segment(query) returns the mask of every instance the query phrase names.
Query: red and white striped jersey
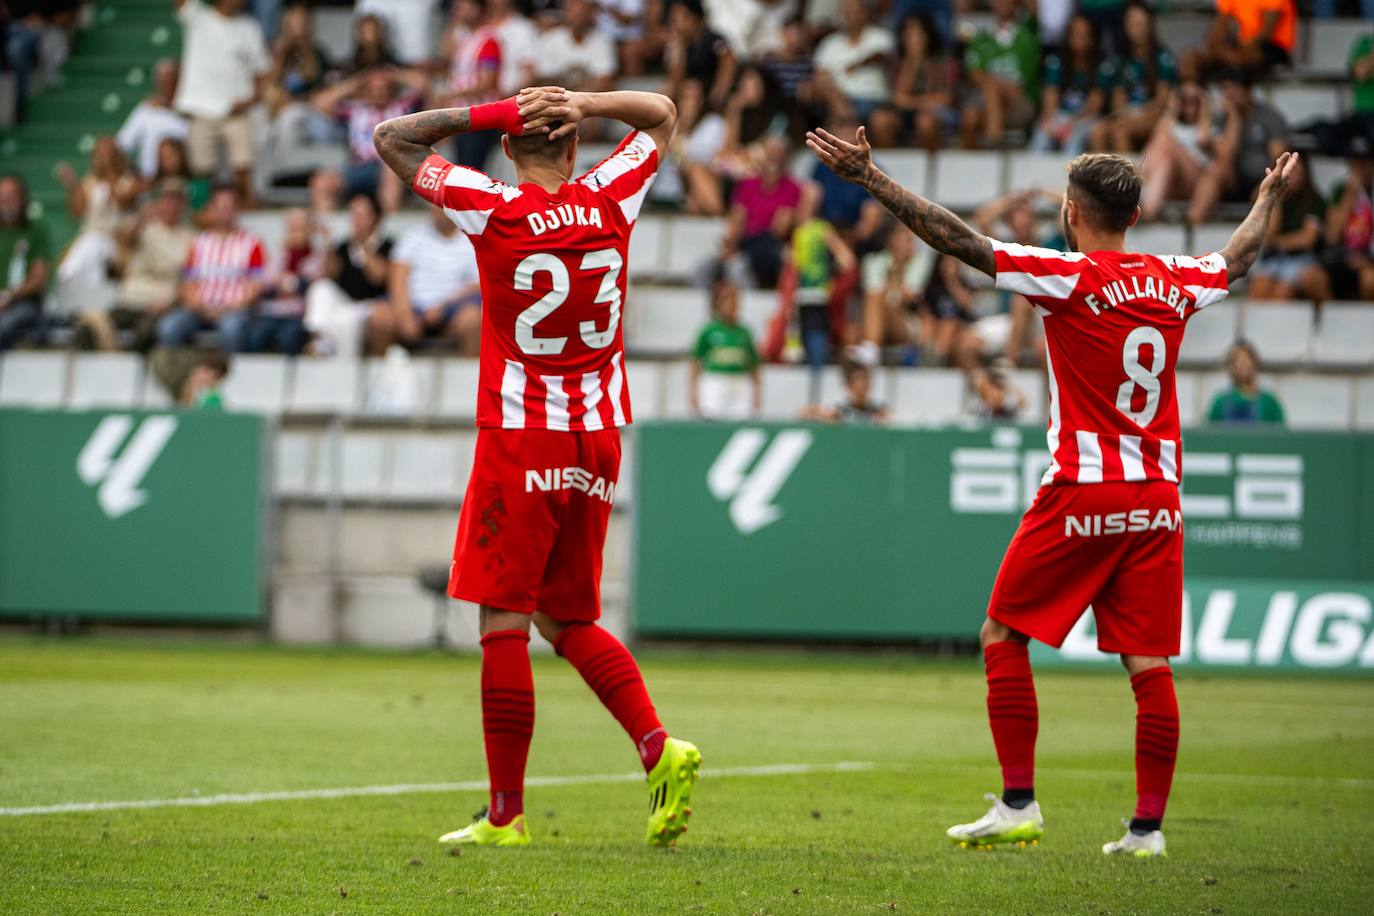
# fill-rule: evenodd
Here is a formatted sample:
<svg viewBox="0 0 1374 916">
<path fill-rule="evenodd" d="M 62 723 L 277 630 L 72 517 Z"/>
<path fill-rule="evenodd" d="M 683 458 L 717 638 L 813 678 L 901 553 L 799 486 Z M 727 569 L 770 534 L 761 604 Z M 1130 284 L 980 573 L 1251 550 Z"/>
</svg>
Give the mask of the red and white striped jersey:
<svg viewBox="0 0 1374 916">
<path fill-rule="evenodd" d="M 482 323 L 477 421 L 479 427 L 589 431 L 631 423 L 630 401 L 625 372 L 621 318 L 627 287 L 625 270 L 630 234 L 660 162 L 657 147 L 650 135 L 634 130 L 602 163 L 551 193 L 532 183 L 514 187 L 433 154 L 415 175 L 414 190 L 440 207 L 474 243 L 482 292 Z"/>
<path fill-rule="evenodd" d="M 198 233 L 193 240 L 184 269 L 184 277 L 197 285 L 200 298 L 204 306 L 213 312 L 240 304 L 247 294 L 250 286 L 263 280 L 266 260 L 263 243 L 256 235 L 240 229 L 234 229 L 228 232 L 206 231 Z"/>
<path fill-rule="evenodd" d="M 997 288 L 1024 295 L 1044 318 L 1050 403 L 1047 439 L 1052 460 L 1041 484 L 1162 480 L 1179 482 L 1181 464 L 1180 424 L 1175 389 L 1175 369 L 1186 322 L 1197 311 L 1227 296 L 1227 267 L 1220 253 L 1199 258 L 1114 252 L 1068 253 L 994 241 Z"/>
</svg>

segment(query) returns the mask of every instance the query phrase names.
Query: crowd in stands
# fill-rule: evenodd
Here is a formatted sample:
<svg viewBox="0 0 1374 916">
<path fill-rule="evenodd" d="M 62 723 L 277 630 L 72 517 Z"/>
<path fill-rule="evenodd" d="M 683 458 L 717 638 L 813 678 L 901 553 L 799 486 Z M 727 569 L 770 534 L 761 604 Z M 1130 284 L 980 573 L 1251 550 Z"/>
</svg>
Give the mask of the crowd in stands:
<svg viewBox="0 0 1374 916">
<path fill-rule="evenodd" d="M 422 346 L 475 354 L 482 302 L 471 244 L 439 211 L 395 239 L 385 228 L 389 214 L 423 205 L 379 161 L 371 136 L 379 121 L 424 107 L 476 104 L 512 94 L 528 83 L 606 90 L 625 78 L 660 87 L 678 102 L 679 131 L 651 198 L 651 207 L 722 218 L 726 230 L 699 278 L 713 310 L 694 347 L 694 402 L 705 416 L 747 415 L 757 404 L 759 362 L 844 363 L 850 401 L 816 416 L 882 420 L 866 389 L 877 364 L 946 365 L 963 369 L 989 418 L 1014 416 L 1025 399 L 1005 372 L 1041 360 L 1038 321 L 1028 303 L 923 246 L 860 190 L 814 162 L 803 175 L 793 169 L 802 134 L 817 124 L 845 137 L 864 123 L 880 166 L 886 150 L 1015 149 L 1050 152 L 1115 151 L 1139 157 L 1145 180 L 1141 219 L 1204 223 L 1228 205 L 1246 202 L 1275 154 L 1304 138 L 1309 152 L 1347 157 L 1349 175 L 1325 198 L 1304 171 L 1275 219 L 1274 234 L 1248 288 L 1251 299 L 1374 299 L 1374 35 L 1364 34 L 1349 51 L 1353 110 L 1341 120 L 1291 124 L 1256 89 L 1291 65 L 1301 24 L 1295 0 L 1216 0 L 1212 24 L 1193 47 L 1169 48 L 1160 40 L 1151 4 L 1134 0 L 988 0 L 969 21 L 970 0 L 355 0 L 350 53 L 333 58 L 317 38 L 311 5 L 293 0 L 170 0 L 183 27 L 181 58 L 156 65 L 150 91 L 115 137 L 100 137 L 85 168 L 58 167 L 81 233 L 65 252 L 51 251 L 41 224 L 29 220 L 20 181 L 0 179 L 0 266 L 8 269 L 0 298 L 0 350 L 41 332 L 43 292 L 55 277 L 57 304 L 75 313 L 77 346 L 102 349 L 207 346 L 237 352 L 354 356 Z M 341 163 L 303 176 L 309 205 L 283 213 L 282 243 L 273 250 L 239 223 L 239 212 L 259 206 L 253 171 L 268 144 L 345 150 Z M 59 65 L 80 4 L 0 0 L 7 43 L 5 66 L 31 84 Z M 1026 244 L 1063 247 L 1056 227 L 1060 189 L 1026 188 L 984 205 L 970 217 L 980 229 Z M 758 342 L 738 321 L 740 289 L 777 289 L 778 313 Z M 461 134 L 443 152 L 479 169 L 499 155 L 495 134 Z M 1374 0 L 1316 0 L 1310 14 L 1374 16 Z M 615 125 L 587 123 L 582 142 L 618 141 Z M 339 210 L 348 211 L 345 237 L 331 239 L 326 225 Z"/>
</svg>

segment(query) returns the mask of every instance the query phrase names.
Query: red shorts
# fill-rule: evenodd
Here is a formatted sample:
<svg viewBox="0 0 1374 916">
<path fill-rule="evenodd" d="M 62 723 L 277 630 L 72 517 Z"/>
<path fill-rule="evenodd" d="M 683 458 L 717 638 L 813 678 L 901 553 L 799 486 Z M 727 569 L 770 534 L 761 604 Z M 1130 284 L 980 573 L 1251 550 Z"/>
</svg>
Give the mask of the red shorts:
<svg viewBox="0 0 1374 916">
<path fill-rule="evenodd" d="M 474 463 L 458 525 L 449 589 L 450 596 L 500 609 L 524 613 L 542 612 L 561 621 L 594 621 L 600 617 L 599 587 L 604 543 L 619 473 L 621 447 L 618 429 L 583 432 L 483 429 L 478 432 Z"/>
<path fill-rule="evenodd" d="M 1099 648 L 1108 653 L 1169 657 L 1179 653 L 1182 621 L 1183 571 L 1183 536 L 1178 487 L 1168 481 L 1047 486 L 1041 489 L 1009 545 L 992 592 L 988 616 L 1006 626 L 1057 648 L 1090 604 L 1095 614 Z"/>
</svg>

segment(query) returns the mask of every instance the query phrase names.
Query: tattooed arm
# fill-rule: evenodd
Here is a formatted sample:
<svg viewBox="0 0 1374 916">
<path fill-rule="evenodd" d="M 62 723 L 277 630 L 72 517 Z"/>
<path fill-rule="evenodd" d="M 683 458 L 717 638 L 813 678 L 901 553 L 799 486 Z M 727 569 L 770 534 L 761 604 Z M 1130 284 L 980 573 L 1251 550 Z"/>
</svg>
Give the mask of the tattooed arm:
<svg viewBox="0 0 1374 916">
<path fill-rule="evenodd" d="M 435 152 L 431 146 L 455 134 L 470 130 L 471 121 L 469 108 L 447 108 L 424 111 L 384 121 L 374 129 L 374 144 L 381 158 L 400 179 L 406 187 L 412 186 L 417 172 L 425 160 Z"/>
<path fill-rule="evenodd" d="M 856 135 L 857 144 L 846 143 L 821 128 L 807 134 L 807 144 L 822 162 L 839 176 L 866 188 L 875 199 L 920 238 L 937 251 L 950 255 L 990 276 L 996 275 L 995 256 L 989 239 L 969 226 L 948 210 L 904 189 L 874 165 L 864 128 L 860 127 Z"/>
<path fill-rule="evenodd" d="M 1297 158 L 1293 153 L 1285 152 L 1278 157 L 1274 166 L 1266 170 L 1266 175 L 1257 192 L 1256 200 L 1248 216 L 1237 229 L 1220 253 L 1226 261 L 1228 282 L 1245 276 L 1261 252 L 1264 241 L 1271 225 L 1272 210 L 1283 200 L 1288 188 L 1288 182 L 1295 170 Z"/>
</svg>

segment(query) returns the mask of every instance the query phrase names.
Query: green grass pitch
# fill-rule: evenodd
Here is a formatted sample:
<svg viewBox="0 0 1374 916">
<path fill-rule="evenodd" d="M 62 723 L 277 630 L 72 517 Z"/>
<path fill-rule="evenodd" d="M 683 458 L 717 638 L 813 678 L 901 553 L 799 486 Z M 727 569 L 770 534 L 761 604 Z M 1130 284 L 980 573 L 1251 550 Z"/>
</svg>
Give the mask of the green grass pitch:
<svg viewBox="0 0 1374 916">
<path fill-rule="evenodd" d="M 644 672 L 669 729 L 700 744 L 705 762 L 690 832 L 675 851 L 648 849 L 641 842 L 647 800 L 634 782 L 547 786 L 526 793 L 536 844 L 526 850 L 468 850 L 454 857 L 434 842 L 484 804 L 484 792 L 467 791 L 0 817 L 0 913 L 733 913 L 1368 913 L 1374 879 L 1374 683 L 1349 679 L 1179 676 L 1184 731 L 1180 767 L 1166 827 L 1171 855 L 1166 861 L 1107 860 L 1099 851 L 1131 808 L 1133 708 L 1127 679 L 1120 672 L 1042 673 L 1038 679 L 1042 716 L 1038 788 L 1049 830 L 1039 849 L 974 852 L 953 849 L 942 836 L 946 825 L 982 814 L 981 793 L 997 786 L 977 661 L 935 662 L 892 656 L 742 652 L 646 652 Z M 475 657 L 299 651 L 193 642 L 40 641 L 0 638 L 0 807 L 483 779 Z M 536 659 L 537 720 L 530 775 L 628 774 L 638 766 L 629 742 L 570 668 L 556 658 Z M 866 771 L 712 778 L 712 769 L 842 761 L 875 763 Z"/>
</svg>

